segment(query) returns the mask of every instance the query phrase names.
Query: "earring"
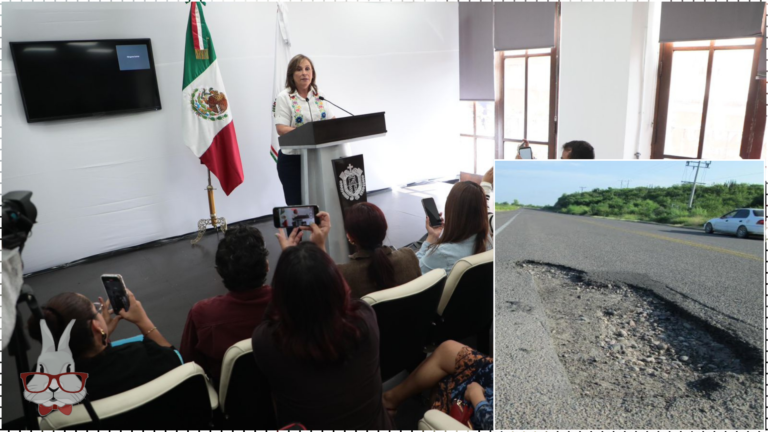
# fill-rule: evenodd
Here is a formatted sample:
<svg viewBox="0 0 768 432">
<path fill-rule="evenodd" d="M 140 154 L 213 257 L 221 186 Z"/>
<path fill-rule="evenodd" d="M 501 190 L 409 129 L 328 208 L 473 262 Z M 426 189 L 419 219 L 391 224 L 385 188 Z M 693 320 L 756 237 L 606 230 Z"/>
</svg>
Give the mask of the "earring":
<svg viewBox="0 0 768 432">
<path fill-rule="evenodd" d="M 102 336 L 102 344 L 105 345 L 106 345 L 107 336 L 103 329 L 101 331 L 100 329 Z"/>
</svg>

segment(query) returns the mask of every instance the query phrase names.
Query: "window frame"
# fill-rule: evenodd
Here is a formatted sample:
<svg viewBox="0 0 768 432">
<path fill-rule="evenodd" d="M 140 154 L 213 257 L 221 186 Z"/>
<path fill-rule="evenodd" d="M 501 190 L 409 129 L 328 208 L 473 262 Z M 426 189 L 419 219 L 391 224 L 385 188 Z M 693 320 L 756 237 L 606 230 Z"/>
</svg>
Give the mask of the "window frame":
<svg viewBox="0 0 768 432">
<path fill-rule="evenodd" d="M 653 136 L 651 144 L 651 159 L 672 159 L 693 160 L 702 159 L 704 144 L 714 57 L 715 51 L 754 49 L 751 76 L 756 78 L 750 80 L 744 124 L 742 131 L 742 140 L 739 156 L 744 159 L 760 159 L 766 119 L 766 93 L 765 80 L 757 79 L 757 70 L 759 59 L 760 49 L 764 49 L 762 42 L 763 38 L 757 38 L 756 42 L 752 45 L 714 46 L 717 40 L 710 40 L 708 46 L 690 47 L 674 47 L 674 42 L 661 43 L 658 76 L 658 80 L 653 127 Z M 698 147 L 696 157 L 690 157 L 665 154 L 665 147 L 673 62 L 673 55 L 675 51 L 708 51 L 708 61 Z"/>
<path fill-rule="evenodd" d="M 478 160 L 477 155 L 477 142 L 478 138 L 483 139 L 488 139 L 495 140 L 495 136 L 478 135 L 477 130 L 477 105 L 478 101 L 461 101 L 464 102 L 472 102 L 473 133 L 471 134 L 460 133 L 460 137 L 473 138 L 473 174 L 478 174 L 477 169 L 477 164 Z M 484 100 L 479 102 L 485 102 Z"/>
<path fill-rule="evenodd" d="M 496 99 L 495 103 L 496 139 L 495 155 L 497 160 L 505 159 L 504 143 L 509 142 L 521 142 L 521 140 L 508 138 L 505 137 L 504 109 L 505 97 L 504 93 L 505 73 L 504 61 L 508 58 L 525 58 L 525 66 L 524 139 L 528 137 L 528 60 L 532 57 L 550 57 L 550 77 L 548 142 L 528 140 L 530 144 L 548 145 L 548 159 L 557 159 L 558 109 L 559 67 L 561 5 L 558 1 L 555 8 L 555 45 L 549 53 L 529 54 L 527 48 L 524 54 L 508 55 L 503 51 L 495 52 L 495 79 Z"/>
</svg>

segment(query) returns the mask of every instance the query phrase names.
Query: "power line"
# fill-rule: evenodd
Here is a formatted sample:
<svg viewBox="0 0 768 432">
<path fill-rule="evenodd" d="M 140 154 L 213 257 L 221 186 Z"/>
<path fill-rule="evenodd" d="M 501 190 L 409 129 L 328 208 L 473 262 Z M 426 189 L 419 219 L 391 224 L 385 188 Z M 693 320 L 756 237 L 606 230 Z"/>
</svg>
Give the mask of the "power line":
<svg viewBox="0 0 768 432">
<path fill-rule="evenodd" d="M 756 175 L 760 175 L 765 173 L 762 171 L 760 172 L 756 172 L 744 174 L 736 175 L 731 175 L 724 177 L 722 177 L 711 180 L 711 182 L 715 182 L 716 181 L 725 179 L 730 180 L 734 178 L 749 176 Z"/>
</svg>

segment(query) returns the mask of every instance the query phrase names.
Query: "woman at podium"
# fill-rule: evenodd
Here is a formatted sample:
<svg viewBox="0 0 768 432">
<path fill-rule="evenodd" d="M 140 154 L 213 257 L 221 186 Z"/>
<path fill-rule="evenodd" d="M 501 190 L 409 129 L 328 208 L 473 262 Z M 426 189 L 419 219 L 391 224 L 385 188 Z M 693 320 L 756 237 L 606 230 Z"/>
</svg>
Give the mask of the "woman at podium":
<svg viewBox="0 0 768 432">
<path fill-rule="evenodd" d="M 306 56 L 299 54 L 292 58 L 287 68 L 285 89 L 278 94 L 273 104 L 273 117 L 278 136 L 284 135 L 309 122 L 326 120 L 335 118 L 331 109 L 330 105 L 319 99 L 323 94 L 317 89 L 315 69 L 311 60 Z M 283 187 L 286 205 L 301 205 L 301 162 L 299 150 L 279 149 L 277 165 L 278 174 Z"/>
</svg>

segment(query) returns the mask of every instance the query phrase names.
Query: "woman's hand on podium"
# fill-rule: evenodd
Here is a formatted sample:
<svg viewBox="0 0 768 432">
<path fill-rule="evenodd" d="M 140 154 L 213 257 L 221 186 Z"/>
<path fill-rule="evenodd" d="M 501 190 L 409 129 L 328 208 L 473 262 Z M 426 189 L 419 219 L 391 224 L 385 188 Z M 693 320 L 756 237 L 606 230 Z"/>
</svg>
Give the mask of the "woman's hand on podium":
<svg viewBox="0 0 768 432">
<path fill-rule="evenodd" d="M 285 125 L 278 124 L 277 126 L 276 124 L 276 129 L 278 136 L 282 136 L 296 129 L 297 128 Z"/>
<path fill-rule="evenodd" d="M 289 247 L 296 246 L 301 242 L 303 233 L 298 227 L 294 228 L 289 236 L 286 236 L 286 232 L 284 229 L 280 228 L 276 234 L 276 236 L 281 246 L 281 250 L 285 250 Z"/>
</svg>

